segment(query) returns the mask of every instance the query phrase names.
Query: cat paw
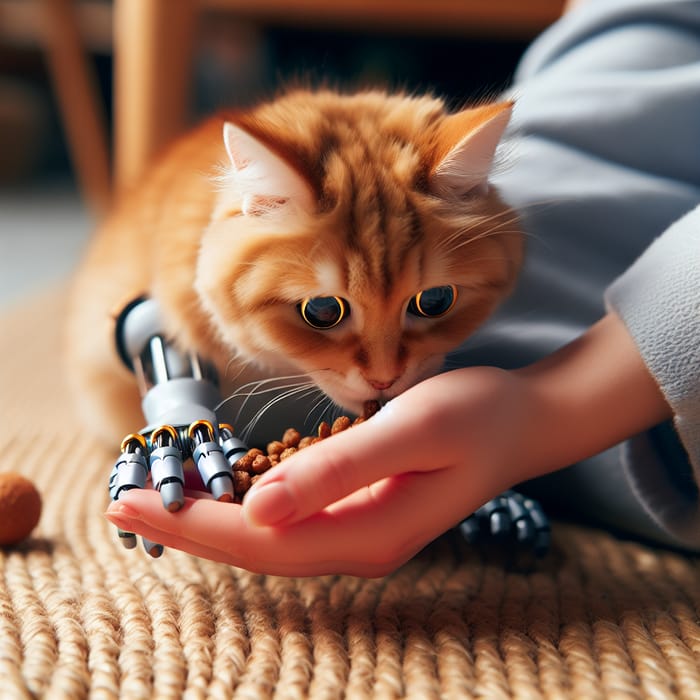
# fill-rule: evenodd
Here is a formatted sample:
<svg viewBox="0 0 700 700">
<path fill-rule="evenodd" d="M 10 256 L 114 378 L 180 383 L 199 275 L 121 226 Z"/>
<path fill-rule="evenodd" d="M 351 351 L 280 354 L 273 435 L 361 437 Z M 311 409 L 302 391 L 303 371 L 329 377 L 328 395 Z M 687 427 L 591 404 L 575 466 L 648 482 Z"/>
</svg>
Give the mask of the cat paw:
<svg viewBox="0 0 700 700">
<path fill-rule="evenodd" d="M 550 523 L 541 506 L 537 501 L 512 490 L 508 490 L 495 498 L 488 501 L 458 526 L 461 535 L 471 544 L 494 544 L 523 551 L 530 551 L 538 557 L 542 557 L 548 552 L 550 545 Z"/>
</svg>

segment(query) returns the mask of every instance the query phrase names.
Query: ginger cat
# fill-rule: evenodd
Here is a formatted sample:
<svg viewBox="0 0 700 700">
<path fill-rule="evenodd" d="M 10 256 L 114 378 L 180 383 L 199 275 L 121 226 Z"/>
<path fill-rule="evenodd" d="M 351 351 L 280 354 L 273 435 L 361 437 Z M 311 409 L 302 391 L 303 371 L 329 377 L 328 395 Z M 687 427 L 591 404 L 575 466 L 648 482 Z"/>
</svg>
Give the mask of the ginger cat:
<svg viewBox="0 0 700 700">
<path fill-rule="evenodd" d="M 68 376 L 82 416 L 91 429 L 117 445 L 122 436 L 143 426 L 140 401 L 133 375 L 119 362 L 114 342 L 114 318 L 125 304 L 143 293 L 159 298 L 171 338 L 216 364 L 226 393 L 256 377 L 304 376 L 304 390 L 313 383 L 345 411 L 358 412 L 366 399 L 386 400 L 441 369 L 445 355 L 459 345 L 511 290 L 522 260 L 523 241 L 514 215 L 487 180 L 496 149 L 511 112 L 511 102 L 488 103 L 450 115 L 441 99 L 371 91 L 348 95 L 298 90 L 249 111 L 215 115 L 174 144 L 137 188 L 123 196 L 95 235 L 75 283 L 68 327 Z"/>
</svg>

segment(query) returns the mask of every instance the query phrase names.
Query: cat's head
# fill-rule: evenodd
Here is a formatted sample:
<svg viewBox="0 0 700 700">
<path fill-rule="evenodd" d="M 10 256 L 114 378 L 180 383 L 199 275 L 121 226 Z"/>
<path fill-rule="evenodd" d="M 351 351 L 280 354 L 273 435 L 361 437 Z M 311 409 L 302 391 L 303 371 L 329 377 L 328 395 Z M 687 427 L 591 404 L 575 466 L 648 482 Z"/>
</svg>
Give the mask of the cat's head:
<svg viewBox="0 0 700 700">
<path fill-rule="evenodd" d="M 224 343 L 242 357 L 284 372 L 304 372 L 338 404 L 357 413 L 366 399 L 388 399 L 441 369 L 446 353 L 455 348 L 484 320 L 511 289 L 522 259 L 522 238 L 514 216 L 488 182 L 495 150 L 510 116 L 511 103 L 488 104 L 449 115 L 440 100 L 368 93 L 348 97 L 327 93 L 295 93 L 250 114 L 240 115 L 224 125 L 224 138 L 229 159 L 213 219 L 203 239 L 197 271 L 197 289 Z"/>
</svg>

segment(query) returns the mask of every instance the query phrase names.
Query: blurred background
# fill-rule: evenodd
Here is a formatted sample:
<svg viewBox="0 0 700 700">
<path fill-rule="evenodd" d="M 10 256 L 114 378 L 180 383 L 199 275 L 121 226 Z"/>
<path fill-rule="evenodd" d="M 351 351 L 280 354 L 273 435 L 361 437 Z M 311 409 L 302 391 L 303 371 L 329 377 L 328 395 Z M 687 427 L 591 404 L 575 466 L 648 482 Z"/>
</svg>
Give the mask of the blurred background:
<svg viewBox="0 0 700 700">
<path fill-rule="evenodd" d="M 562 0 L 249 0 L 0 0 L 0 309 L 69 276 L 116 183 L 130 179 L 175 132 L 221 106 L 244 106 L 274 94 L 276 87 L 294 79 L 349 88 L 376 86 L 431 92 L 447 97 L 453 105 L 497 93 L 509 84 L 520 56 L 533 37 L 560 14 Z"/>
</svg>

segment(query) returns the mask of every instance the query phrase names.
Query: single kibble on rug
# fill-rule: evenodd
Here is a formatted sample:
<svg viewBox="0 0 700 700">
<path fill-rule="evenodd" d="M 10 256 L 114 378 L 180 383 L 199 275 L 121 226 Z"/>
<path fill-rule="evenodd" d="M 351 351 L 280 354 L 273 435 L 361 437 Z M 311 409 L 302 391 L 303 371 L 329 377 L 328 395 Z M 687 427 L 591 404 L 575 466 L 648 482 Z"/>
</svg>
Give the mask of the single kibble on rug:
<svg viewBox="0 0 700 700">
<path fill-rule="evenodd" d="M 11 546 L 17 544 L 28 537 L 39 521 L 42 508 L 42 501 L 39 492 L 31 480 L 15 472 L 0 472 L 0 546 Z"/>
<path fill-rule="evenodd" d="M 233 465 L 233 478 L 235 501 L 241 503 L 247 492 L 263 473 L 277 465 L 282 461 L 296 452 L 339 432 L 343 431 L 368 419 L 379 411 L 381 405 L 376 401 L 367 401 L 364 405 L 362 414 L 353 420 L 347 416 L 340 416 L 331 424 L 325 421 L 319 424 L 316 435 L 303 436 L 296 428 L 288 428 L 279 439 L 269 443 L 265 450 L 257 448 L 252 448 Z"/>
</svg>

